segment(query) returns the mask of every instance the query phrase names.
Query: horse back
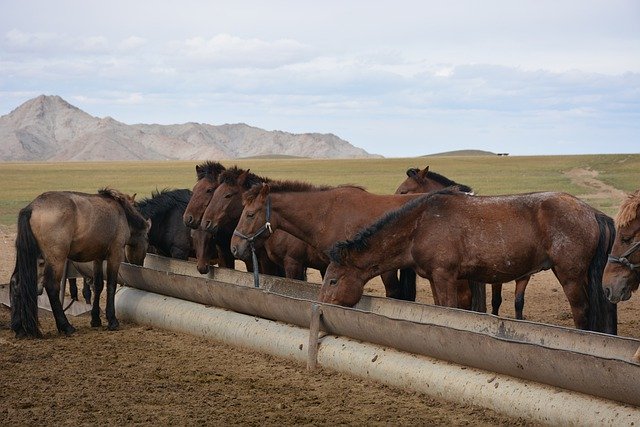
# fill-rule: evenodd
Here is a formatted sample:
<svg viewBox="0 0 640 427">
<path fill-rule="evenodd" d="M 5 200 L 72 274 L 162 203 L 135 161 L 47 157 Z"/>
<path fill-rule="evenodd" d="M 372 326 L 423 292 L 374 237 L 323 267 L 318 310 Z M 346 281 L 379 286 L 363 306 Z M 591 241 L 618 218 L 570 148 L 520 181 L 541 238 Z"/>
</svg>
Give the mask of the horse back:
<svg viewBox="0 0 640 427">
<path fill-rule="evenodd" d="M 68 258 L 78 261 L 88 261 L 100 258 L 104 259 L 114 247 L 123 247 L 131 235 L 123 208 L 115 200 L 97 195 L 72 192 L 48 192 L 39 196 L 31 204 L 32 209 L 31 224 L 35 237 L 44 253 L 48 253 L 59 258 L 64 251 L 68 254 Z"/>
</svg>

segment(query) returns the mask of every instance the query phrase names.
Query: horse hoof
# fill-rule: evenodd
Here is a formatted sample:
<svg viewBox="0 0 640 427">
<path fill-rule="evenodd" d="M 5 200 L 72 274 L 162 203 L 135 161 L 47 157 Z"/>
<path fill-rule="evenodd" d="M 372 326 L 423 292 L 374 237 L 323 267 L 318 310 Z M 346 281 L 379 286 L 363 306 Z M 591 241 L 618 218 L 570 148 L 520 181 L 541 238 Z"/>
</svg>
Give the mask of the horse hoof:
<svg viewBox="0 0 640 427">
<path fill-rule="evenodd" d="M 91 322 L 91 327 L 101 327 L 102 325 L 102 323 L 100 319 L 92 319 Z"/>
<path fill-rule="evenodd" d="M 76 328 L 71 325 L 68 325 L 64 330 L 64 334 L 67 336 L 71 336 L 72 334 L 76 332 Z"/>
<path fill-rule="evenodd" d="M 119 326 L 119 322 L 117 321 L 113 321 L 115 322 L 110 322 L 108 326 L 108 330 L 113 331 L 118 330 Z"/>
</svg>

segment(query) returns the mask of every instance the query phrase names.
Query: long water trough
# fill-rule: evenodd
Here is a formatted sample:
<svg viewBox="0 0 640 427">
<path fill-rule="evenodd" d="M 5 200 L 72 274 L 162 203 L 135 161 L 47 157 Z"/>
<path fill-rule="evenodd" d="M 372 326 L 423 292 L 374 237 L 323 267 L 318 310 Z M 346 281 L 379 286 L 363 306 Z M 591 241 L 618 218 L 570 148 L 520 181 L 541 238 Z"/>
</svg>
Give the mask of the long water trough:
<svg viewBox="0 0 640 427">
<path fill-rule="evenodd" d="M 252 274 L 214 267 L 207 276 L 199 276 L 193 263 L 148 255 L 144 267 L 122 264 L 119 281 L 125 286 L 115 295 L 118 317 L 139 323 L 207 336 L 284 357 L 319 365 L 423 392 L 446 400 L 483 405 L 507 414 L 549 424 L 636 425 L 640 422 L 640 366 L 630 359 L 640 346 L 640 340 L 504 318 L 490 315 L 365 295 L 355 308 L 346 308 L 316 302 L 319 285 L 289 279 L 260 275 L 260 288 L 254 288 Z M 318 334 L 308 328 L 315 323 L 325 335 L 318 340 Z M 87 265 L 77 265 L 78 269 L 86 273 Z"/>
</svg>

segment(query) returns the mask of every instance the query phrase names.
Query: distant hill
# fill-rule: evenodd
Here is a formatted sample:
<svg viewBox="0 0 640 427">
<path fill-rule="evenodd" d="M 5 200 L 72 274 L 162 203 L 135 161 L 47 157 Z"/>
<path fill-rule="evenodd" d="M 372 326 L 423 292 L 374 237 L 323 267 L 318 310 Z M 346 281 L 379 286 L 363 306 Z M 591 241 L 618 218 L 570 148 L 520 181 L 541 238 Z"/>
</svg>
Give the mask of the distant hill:
<svg viewBox="0 0 640 427">
<path fill-rule="evenodd" d="M 498 154 L 492 152 L 481 150 L 473 150 L 458 150 L 438 153 L 426 155 L 421 157 L 444 156 L 495 156 Z"/>
<path fill-rule="evenodd" d="M 216 125 L 193 123 L 169 125 L 143 124 L 127 125 L 110 117 L 100 118 L 92 116 L 67 102 L 60 97 L 42 95 L 24 103 L 8 114 L 0 117 L 0 161 L 18 161 L 165 160 L 186 160 L 227 159 L 251 157 L 275 157 L 284 156 L 318 158 L 352 158 L 379 157 L 353 145 L 335 135 L 314 133 L 296 134 L 280 131 L 268 131 L 245 124 L 232 124 Z"/>
</svg>

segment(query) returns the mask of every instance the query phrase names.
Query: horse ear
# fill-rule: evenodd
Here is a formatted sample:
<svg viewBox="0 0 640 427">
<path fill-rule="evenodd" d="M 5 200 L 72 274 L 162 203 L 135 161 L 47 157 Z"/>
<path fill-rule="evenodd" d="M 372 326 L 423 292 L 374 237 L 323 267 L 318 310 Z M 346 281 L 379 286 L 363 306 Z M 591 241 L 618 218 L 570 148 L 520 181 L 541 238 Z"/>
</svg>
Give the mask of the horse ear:
<svg viewBox="0 0 640 427">
<path fill-rule="evenodd" d="M 242 187 L 243 186 L 244 186 L 247 179 L 248 178 L 250 169 L 245 170 L 247 171 L 242 172 L 239 176 L 237 180 L 238 185 Z"/>
<path fill-rule="evenodd" d="M 138 193 L 134 193 L 131 197 L 131 201 L 134 202 L 135 202 L 135 198 L 137 194 Z"/>
<path fill-rule="evenodd" d="M 270 188 L 268 184 L 263 184 L 263 185 L 260 191 L 260 195 L 264 197 L 265 197 L 269 194 L 270 190 Z"/>
<path fill-rule="evenodd" d="M 421 179 L 427 178 L 426 177 L 429 171 L 429 167 L 428 165 L 422 170 L 420 170 L 418 174 Z"/>
<path fill-rule="evenodd" d="M 152 221 L 150 217 L 149 219 L 146 220 L 147 226 L 147 230 L 150 230 L 152 225 Z"/>
</svg>

